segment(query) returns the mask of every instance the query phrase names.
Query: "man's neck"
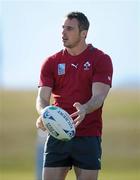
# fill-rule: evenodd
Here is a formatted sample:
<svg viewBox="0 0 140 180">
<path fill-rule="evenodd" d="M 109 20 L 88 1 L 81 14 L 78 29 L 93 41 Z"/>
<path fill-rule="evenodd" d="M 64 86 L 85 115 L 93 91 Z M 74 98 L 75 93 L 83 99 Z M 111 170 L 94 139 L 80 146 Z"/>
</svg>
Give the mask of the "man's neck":
<svg viewBox="0 0 140 180">
<path fill-rule="evenodd" d="M 88 45 L 85 43 L 83 44 L 81 44 L 73 48 L 66 48 L 69 54 L 73 56 L 76 56 L 80 54 L 86 49 Z"/>
</svg>

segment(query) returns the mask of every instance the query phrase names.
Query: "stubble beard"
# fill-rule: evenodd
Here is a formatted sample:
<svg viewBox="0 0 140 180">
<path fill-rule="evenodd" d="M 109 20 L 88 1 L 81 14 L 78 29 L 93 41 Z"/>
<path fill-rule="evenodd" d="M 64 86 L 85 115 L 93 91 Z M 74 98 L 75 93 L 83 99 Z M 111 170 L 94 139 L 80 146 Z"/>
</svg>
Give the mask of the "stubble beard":
<svg viewBox="0 0 140 180">
<path fill-rule="evenodd" d="M 74 48 L 79 44 L 80 44 L 81 41 L 80 37 L 77 39 L 78 40 L 72 43 L 69 43 L 65 42 L 67 43 L 63 42 L 63 46 L 70 49 Z"/>
</svg>

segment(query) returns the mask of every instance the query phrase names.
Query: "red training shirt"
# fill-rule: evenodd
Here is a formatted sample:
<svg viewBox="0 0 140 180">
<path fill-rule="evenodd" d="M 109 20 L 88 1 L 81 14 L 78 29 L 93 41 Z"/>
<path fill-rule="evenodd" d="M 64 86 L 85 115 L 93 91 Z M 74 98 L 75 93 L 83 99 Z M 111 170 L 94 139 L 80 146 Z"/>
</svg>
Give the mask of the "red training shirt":
<svg viewBox="0 0 140 180">
<path fill-rule="evenodd" d="M 41 70 L 39 86 L 48 86 L 52 88 L 52 92 L 55 102 L 53 104 L 60 107 L 67 111 L 70 114 L 77 110 L 73 107 L 74 102 L 79 102 L 82 104 L 86 103 L 90 99 L 92 95 L 92 82 L 101 82 L 107 84 L 111 86 L 112 80 L 113 69 L 111 60 L 109 56 L 98 49 L 89 44 L 86 50 L 81 53 L 81 54 L 76 56 L 72 56 L 68 53 L 66 49 L 61 51 L 50 57 L 46 59 L 42 66 Z M 102 132 L 102 107 L 91 113 L 86 115 L 85 118 L 77 128 L 76 131 L 76 136 L 101 136 Z"/>
</svg>

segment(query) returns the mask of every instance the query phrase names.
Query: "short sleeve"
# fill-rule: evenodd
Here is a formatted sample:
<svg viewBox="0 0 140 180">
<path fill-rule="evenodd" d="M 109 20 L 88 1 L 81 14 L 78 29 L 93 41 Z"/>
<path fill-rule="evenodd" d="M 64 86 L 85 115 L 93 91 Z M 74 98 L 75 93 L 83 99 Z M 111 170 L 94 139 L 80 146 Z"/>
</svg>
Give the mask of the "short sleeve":
<svg viewBox="0 0 140 180">
<path fill-rule="evenodd" d="M 46 59 L 42 65 L 40 74 L 39 87 L 45 86 L 52 87 L 53 87 L 54 79 L 53 81 L 54 77 L 53 79 L 52 63 L 51 59 L 48 58 L 47 61 Z"/>
<path fill-rule="evenodd" d="M 104 54 L 100 56 L 96 62 L 94 71 L 93 76 L 93 82 L 100 82 L 110 85 L 110 87 L 112 86 L 112 82 L 113 68 L 112 61 L 110 57 L 108 55 Z"/>
</svg>

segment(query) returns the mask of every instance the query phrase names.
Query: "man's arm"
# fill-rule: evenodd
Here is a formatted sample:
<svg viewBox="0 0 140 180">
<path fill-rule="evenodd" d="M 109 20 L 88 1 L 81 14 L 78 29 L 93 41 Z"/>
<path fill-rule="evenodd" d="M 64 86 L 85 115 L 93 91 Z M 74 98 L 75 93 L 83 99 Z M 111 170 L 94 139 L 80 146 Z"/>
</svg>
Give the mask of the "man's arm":
<svg viewBox="0 0 140 180">
<path fill-rule="evenodd" d="M 41 115 L 41 111 L 47 106 L 50 104 L 50 100 L 52 89 L 52 88 L 46 86 L 44 87 L 39 87 L 38 92 L 37 98 L 36 101 L 36 107 L 38 114 Z M 44 132 L 46 129 L 43 124 L 41 117 L 42 116 L 39 116 L 39 117 L 36 122 L 36 127 L 42 129 Z"/>
<path fill-rule="evenodd" d="M 83 105 L 85 109 L 86 113 L 87 114 L 88 114 L 96 110 L 101 107 L 104 102 L 105 98 L 106 98 L 110 88 L 110 86 L 103 83 L 96 82 L 98 83 L 93 83 L 92 90 L 92 94 L 93 94 L 91 98 L 87 103 Z"/>
<path fill-rule="evenodd" d="M 42 109 L 43 109 L 50 104 L 50 100 L 52 89 L 52 88 L 45 86 L 43 87 L 41 87 L 38 89 L 38 93 L 36 101 L 36 108 L 38 113 L 41 114 Z"/>
<path fill-rule="evenodd" d="M 73 105 L 77 110 L 76 112 L 71 115 L 71 117 L 73 117 L 77 116 L 77 118 L 73 121 L 75 122 L 75 126 L 77 127 L 85 117 L 85 115 L 90 113 L 96 110 L 102 106 L 104 102 L 105 98 L 106 98 L 110 88 L 110 86 L 106 84 L 98 82 L 94 83 L 93 82 L 92 89 L 92 96 L 91 98 L 87 103 L 83 104 L 83 105 L 78 102 L 74 103 L 74 105 Z"/>
</svg>

